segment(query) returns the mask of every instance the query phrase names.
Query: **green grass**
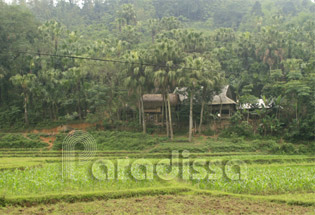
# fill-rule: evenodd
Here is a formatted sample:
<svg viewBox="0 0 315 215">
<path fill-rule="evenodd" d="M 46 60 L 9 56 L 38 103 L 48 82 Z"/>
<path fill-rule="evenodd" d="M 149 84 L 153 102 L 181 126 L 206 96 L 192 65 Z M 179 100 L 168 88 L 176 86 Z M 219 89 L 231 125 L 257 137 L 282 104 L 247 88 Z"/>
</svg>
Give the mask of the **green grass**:
<svg viewBox="0 0 315 215">
<path fill-rule="evenodd" d="M 297 164 L 312 165 L 315 161 L 315 156 L 299 155 L 268 155 L 253 153 L 249 153 L 239 152 L 237 153 L 234 152 L 230 153 L 190 153 L 189 157 L 191 164 L 194 158 L 202 158 L 208 160 L 221 160 L 224 162 L 232 159 L 236 159 L 243 160 L 246 164 L 251 165 L 276 165 L 283 164 L 284 166 Z M 0 150 L 0 169 L 9 169 L 22 168 L 40 165 L 47 163 L 52 163 L 61 162 L 62 158 L 62 151 L 18 151 L 12 150 L 6 151 Z M 95 158 L 100 159 L 108 159 L 114 161 L 118 159 L 124 159 L 128 158 L 132 162 L 139 158 L 145 158 L 149 160 L 154 164 L 158 162 L 161 158 L 170 158 L 171 153 L 140 153 L 137 151 L 132 152 L 122 151 L 97 151 L 95 157 Z M 79 153 L 82 151 L 78 151 L 75 153 Z"/>
<path fill-rule="evenodd" d="M 292 205 L 311 206 L 315 206 L 315 193 L 290 194 L 278 195 L 269 195 L 265 196 L 259 195 L 239 194 L 231 193 L 220 191 L 201 190 L 199 189 L 191 189 L 192 193 L 200 195 L 206 195 L 222 197 L 226 197 L 226 196 L 239 198 L 243 199 L 247 199 L 265 201 L 281 203 Z"/>
<path fill-rule="evenodd" d="M 147 187 L 154 187 L 169 186 L 166 182 L 158 179 L 138 181 L 131 177 L 125 180 L 107 180 L 103 181 L 97 180 L 91 175 L 88 169 L 89 165 L 77 167 L 74 172 L 73 179 L 69 181 L 62 178 L 62 168 L 60 163 L 56 163 L 54 164 L 47 164 L 42 167 L 34 168 L 26 168 L 22 170 L 17 169 L 13 171 L 11 170 L 2 170 L 0 177 L 0 194 L 7 196 L 27 195 L 38 194 L 49 194 L 67 192 L 67 193 L 71 192 L 104 191 L 108 191 L 132 189 Z"/>
<path fill-rule="evenodd" d="M 1 170 L 0 181 L 0 192 L 7 196 L 11 196 L 37 193 L 37 194 L 79 191 L 114 190 L 138 188 L 143 187 L 169 186 L 169 182 L 157 179 L 151 180 L 137 181 L 131 177 L 125 181 L 110 180 L 106 181 L 99 181 L 94 179 L 89 172 L 89 164 L 77 168 L 74 172 L 74 180 L 68 182 L 62 179 L 61 164 L 57 158 L 49 158 L 53 160 L 45 160 L 45 158 L 26 158 L 22 159 L 18 158 L 11 158 L 7 159 L 1 159 L 3 169 L 14 160 L 17 166 L 24 163 L 28 166 L 37 165 L 41 164 L 43 166 L 34 168 L 26 167 L 24 169 L 6 170 Z M 217 180 L 205 180 L 193 181 L 192 185 L 200 189 L 216 190 L 234 193 L 239 193 L 259 195 L 267 195 L 287 193 L 305 193 L 315 191 L 315 163 L 302 164 L 292 163 L 283 163 L 278 165 L 274 164 L 270 165 L 258 165 L 257 163 L 253 165 L 248 165 L 248 176 L 247 180 L 236 181 L 232 181 L 224 177 Z M 151 163 L 156 163 L 160 159 L 151 159 Z M 130 159 L 131 163 L 135 160 Z M 55 163 L 46 163 L 50 161 Z"/>
<path fill-rule="evenodd" d="M 124 132 L 114 131 L 93 131 L 89 132 L 93 137 L 97 146 L 98 150 L 142 150 L 150 148 L 167 139 L 168 138 L 150 135 L 148 134 L 144 135 L 143 133 L 122 131 Z M 67 134 L 58 134 L 55 142 L 53 148 L 55 150 L 61 150 L 63 142 Z M 83 146 L 78 145 L 76 149 L 83 149 Z"/>
<path fill-rule="evenodd" d="M 205 194 L 189 195 L 180 193 L 168 194 L 157 192 L 158 195 L 153 195 L 149 192 L 144 194 L 147 196 L 138 195 L 132 196 L 125 195 L 130 198 L 126 198 L 124 194 L 123 198 L 115 199 L 117 198 L 101 200 L 103 199 L 88 199 L 82 202 L 78 202 L 78 199 L 72 201 L 64 202 L 58 202 L 55 204 L 42 204 L 29 207 L 24 206 L 32 205 L 30 202 L 26 203 L 21 206 L 8 206 L 0 209 L 0 214 L 22 214 L 26 215 L 41 214 L 58 214 L 62 215 L 67 214 L 111 214 L 115 215 L 128 214 L 141 214 L 145 215 L 150 214 L 175 214 L 227 214 L 231 215 L 248 214 L 279 214 L 283 215 L 290 214 L 300 214 L 307 215 L 314 214 L 315 207 L 306 207 L 275 203 L 259 199 L 255 200 L 249 199 L 240 199 L 239 197 L 225 196 L 218 196 Z M 50 203 L 55 201 L 46 201 Z"/>
<path fill-rule="evenodd" d="M 28 135 L 9 133 L 11 134 L 0 134 L 0 148 L 43 148 L 49 146 L 45 143 L 40 141 L 39 137 L 36 135 Z"/>
<path fill-rule="evenodd" d="M 179 178 L 172 181 L 164 181 L 156 177 L 152 180 L 140 181 L 130 178 L 123 180 L 115 180 L 99 181 L 94 179 L 89 172 L 89 164 L 82 166 L 78 166 L 74 174 L 74 180 L 68 181 L 62 179 L 61 162 L 62 151 L 58 150 L 45 150 L 38 148 L 33 149 L 29 148 L 22 149 L 18 148 L 0 149 L 0 204 L 29 205 L 43 203 L 54 203 L 60 201 L 72 202 L 79 201 L 92 201 L 98 199 L 106 199 L 152 195 L 188 193 L 221 196 L 219 195 L 241 198 L 249 198 L 264 201 L 271 201 L 289 204 L 309 206 L 315 206 L 315 155 L 279 155 L 269 154 L 269 148 L 273 146 L 275 142 L 263 142 L 240 139 L 213 139 L 202 136 L 195 138 L 193 143 L 187 142 L 186 137 L 178 137 L 172 142 L 162 137 L 148 135 L 144 137 L 141 133 L 121 132 L 114 132 L 95 132 L 95 138 L 99 147 L 95 158 L 112 160 L 115 164 L 117 159 L 129 159 L 131 163 L 140 158 L 145 158 L 155 164 L 162 159 L 169 158 L 172 150 L 182 151 L 187 149 L 190 153 L 189 157 L 191 165 L 195 158 L 202 158 L 208 161 L 219 160 L 223 163 L 233 159 L 244 161 L 248 167 L 248 179 L 241 181 L 232 181 L 224 177 L 218 180 L 185 181 Z M 32 141 L 37 141 L 41 134 L 22 137 Z M 64 137 L 61 133 L 57 138 L 57 146 Z M 140 145 L 135 144 L 141 139 Z M 75 151 L 80 154 L 83 151 Z"/>
<path fill-rule="evenodd" d="M 258 153 L 281 154 L 311 154 L 314 148 L 314 143 L 297 144 L 285 143 L 278 143 L 274 140 L 256 139 L 258 140 L 249 140 L 242 138 L 214 138 L 203 136 L 195 136 L 192 143 L 188 142 L 188 138 L 185 136 L 177 136 L 172 142 L 164 136 L 152 135 L 147 134 L 145 135 L 139 132 L 115 131 L 90 131 L 89 133 L 94 137 L 98 150 L 105 151 L 132 151 L 158 153 L 168 153 L 174 150 L 178 150 L 180 151 L 187 150 L 192 153 L 232 153 L 230 152 L 239 153 Z M 44 134 L 5 133 L 0 135 L 0 149 L 24 149 L 37 148 L 46 151 L 49 144 L 42 142 L 41 137 L 46 137 L 50 135 Z M 55 135 L 56 139 L 53 145 L 53 150 L 61 150 L 63 142 L 68 133 L 60 133 Z M 82 144 L 76 144 L 76 150 L 83 150 L 84 148 Z"/>
<path fill-rule="evenodd" d="M 20 206 L 26 205 L 30 206 L 31 205 L 43 204 L 54 203 L 61 201 L 66 202 L 89 201 L 93 201 L 99 199 L 115 199 L 128 198 L 136 196 L 138 197 L 145 196 L 161 195 L 170 194 L 176 194 L 189 191 L 190 189 L 186 187 L 157 187 L 153 188 L 141 188 L 124 190 L 106 191 L 80 192 L 74 192 L 54 194 L 36 195 L 29 195 L 9 197 L 5 197 L 0 198 L 0 202 L 3 206 L 6 205 L 22 205 Z"/>
<path fill-rule="evenodd" d="M 216 190 L 227 192 L 248 194 L 257 195 L 271 195 L 275 194 L 296 193 L 300 193 L 315 192 L 315 162 L 313 165 L 301 166 L 303 165 L 291 166 L 265 166 L 267 165 L 259 166 L 248 166 L 248 178 L 245 180 L 241 180 L 233 181 L 224 177 L 218 180 L 208 180 L 194 181 L 193 184 L 197 187 L 201 189 Z"/>
<path fill-rule="evenodd" d="M 282 201 L 288 204 L 297 205 L 311 206 L 315 206 L 315 193 L 306 193 L 300 194 L 294 193 L 294 194 L 276 195 L 271 195 L 267 197 L 268 200 L 276 202 Z"/>
</svg>

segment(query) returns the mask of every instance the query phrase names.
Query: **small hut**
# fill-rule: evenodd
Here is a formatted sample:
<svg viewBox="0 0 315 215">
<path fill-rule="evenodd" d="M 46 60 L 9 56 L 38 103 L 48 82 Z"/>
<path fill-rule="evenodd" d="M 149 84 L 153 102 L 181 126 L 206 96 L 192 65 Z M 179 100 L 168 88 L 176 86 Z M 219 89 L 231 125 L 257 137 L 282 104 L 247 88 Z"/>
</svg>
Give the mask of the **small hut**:
<svg viewBox="0 0 315 215">
<path fill-rule="evenodd" d="M 236 110 L 236 104 L 235 99 L 236 97 L 231 88 L 229 85 L 223 87 L 220 94 L 214 96 L 211 102 L 208 103 L 209 107 L 210 106 L 212 113 L 223 119 L 226 118 L 230 118 Z"/>
<path fill-rule="evenodd" d="M 236 95 L 228 84 L 221 89 L 221 93 L 217 95 L 213 95 L 213 97 L 212 101 L 209 101 L 208 104 L 212 113 L 222 119 L 227 119 L 231 117 L 234 113 L 236 110 L 236 104 L 235 99 L 236 101 Z M 185 87 L 181 88 L 176 88 L 174 92 L 175 93 L 179 94 L 179 98 L 182 103 L 186 100 L 188 100 L 188 94 L 187 89 L 188 88 Z"/>
<path fill-rule="evenodd" d="M 146 121 L 150 123 L 158 124 L 162 122 L 162 118 L 164 107 L 163 109 L 164 104 L 163 99 L 163 95 L 161 94 L 144 94 L 143 97 L 144 112 L 146 117 Z M 171 108 L 175 110 L 178 106 L 180 102 L 179 97 L 177 94 L 169 94 Z"/>
</svg>

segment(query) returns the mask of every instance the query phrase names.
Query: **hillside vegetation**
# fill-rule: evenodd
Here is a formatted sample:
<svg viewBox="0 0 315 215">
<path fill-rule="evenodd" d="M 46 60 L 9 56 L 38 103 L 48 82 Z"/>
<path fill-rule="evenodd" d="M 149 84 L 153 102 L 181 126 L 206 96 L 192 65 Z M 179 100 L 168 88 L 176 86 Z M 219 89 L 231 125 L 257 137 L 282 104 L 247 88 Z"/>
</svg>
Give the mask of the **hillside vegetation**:
<svg viewBox="0 0 315 215">
<path fill-rule="evenodd" d="M 248 0 L 226 1 L 207 0 L 189 1 L 176 0 L 120 1 L 85 0 L 81 6 L 71 1 L 59 1 L 54 4 L 50 1 L 20 1 L 11 5 L 0 1 L 0 130 L 15 130 L 76 121 L 101 122 L 102 126 L 109 129 L 118 128 L 139 130 L 142 124 L 144 131 L 152 131 L 141 122 L 141 96 L 145 93 L 161 93 L 165 95 L 176 87 L 186 86 L 190 96 L 197 95 L 192 114 L 195 120 L 200 121 L 200 104 L 206 101 L 225 84 L 232 85 L 240 104 L 255 103 L 256 99 L 263 98 L 267 104 L 272 103 L 274 108 L 271 113 L 263 109 L 254 113 L 258 120 L 254 131 L 248 123 L 247 114 L 245 110 L 234 119 L 235 125 L 226 134 L 230 136 L 250 136 L 255 133 L 264 136 L 280 136 L 290 140 L 314 140 L 314 72 L 315 68 L 314 47 L 315 26 L 314 21 L 315 5 L 311 0 L 288 1 L 252 1 Z M 166 118 L 174 121 L 188 124 L 189 108 Z M 202 124 L 206 124 L 217 118 L 205 107 Z M 170 127 L 170 137 L 174 133 Z"/>
</svg>

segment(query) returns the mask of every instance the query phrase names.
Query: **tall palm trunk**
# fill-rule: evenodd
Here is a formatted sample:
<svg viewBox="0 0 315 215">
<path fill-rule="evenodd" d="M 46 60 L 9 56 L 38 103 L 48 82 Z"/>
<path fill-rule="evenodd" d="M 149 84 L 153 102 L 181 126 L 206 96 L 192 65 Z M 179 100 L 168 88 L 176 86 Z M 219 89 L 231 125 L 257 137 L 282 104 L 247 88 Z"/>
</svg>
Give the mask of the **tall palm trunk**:
<svg viewBox="0 0 315 215">
<path fill-rule="evenodd" d="M 152 44 L 154 44 L 155 40 L 155 35 L 152 31 L 151 39 L 152 37 Z"/>
<path fill-rule="evenodd" d="M 220 100 L 220 111 L 219 109 L 220 116 L 220 120 L 221 122 L 222 114 L 222 109 L 223 107 L 222 100 L 221 96 L 219 96 Z"/>
<path fill-rule="evenodd" d="M 250 113 L 248 109 L 247 111 L 247 123 L 249 123 L 249 113 Z"/>
<path fill-rule="evenodd" d="M 140 99 L 141 103 L 141 107 L 142 119 L 143 129 L 143 133 L 146 134 L 146 123 L 144 111 L 143 99 L 142 94 Z"/>
<path fill-rule="evenodd" d="M 169 131 L 169 124 L 168 115 L 167 100 L 165 99 L 165 95 L 163 95 L 164 99 L 165 112 L 166 124 L 165 122 L 166 126 L 167 136 L 168 138 L 170 136 Z"/>
<path fill-rule="evenodd" d="M 203 121 L 204 105 L 205 104 L 204 100 L 202 100 L 201 107 L 200 117 L 200 121 L 198 130 L 199 134 L 201 134 L 201 130 Z"/>
<path fill-rule="evenodd" d="M 78 80 L 77 85 L 78 102 L 77 107 L 78 107 L 78 111 L 79 119 L 82 120 L 82 116 L 81 105 L 81 96 L 80 91 L 81 87 L 80 84 L 80 80 Z"/>
<path fill-rule="evenodd" d="M 193 93 L 191 93 L 190 102 L 190 107 L 189 122 L 189 142 L 192 142 L 192 137 L 193 121 Z"/>
<path fill-rule="evenodd" d="M 296 121 L 298 121 L 298 101 L 296 101 L 295 113 L 296 117 Z"/>
<path fill-rule="evenodd" d="M 169 121 L 170 135 L 172 141 L 174 139 L 173 134 L 172 118 L 171 110 L 170 101 L 170 97 L 168 93 L 167 95 L 168 107 L 169 117 Z"/>
<path fill-rule="evenodd" d="M 24 102 L 24 113 L 25 123 L 28 127 L 29 124 L 28 115 L 27 103 L 28 105 L 28 96 L 25 92 L 24 94 L 25 95 Z"/>
<path fill-rule="evenodd" d="M 165 98 L 163 94 L 163 98 L 162 109 L 162 127 L 164 127 L 164 119 L 165 117 L 164 118 L 165 112 L 165 104 L 164 106 L 165 102 Z"/>
<path fill-rule="evenodd" d="M 138 106 L 139 108 L 138 107 L 139 111 L 139 125 L 143 124 L 142 123 L 142 121 L 141 114 L 142 116 L 141 111 L 142 113 L 141 108 L 141 102 L 139 98 Z"/>
<path fill-rule="evenodd" d="M 220 100 L 220 111 L 219 109 L 220 113 L 219 111 L 220 116 L 219 121 L 220 122 L 219 125 L 221 130 L 222 126 L 222 111 L 223 107 L 222 100 L 221 96 L 219 96 Z"/>
</svg>

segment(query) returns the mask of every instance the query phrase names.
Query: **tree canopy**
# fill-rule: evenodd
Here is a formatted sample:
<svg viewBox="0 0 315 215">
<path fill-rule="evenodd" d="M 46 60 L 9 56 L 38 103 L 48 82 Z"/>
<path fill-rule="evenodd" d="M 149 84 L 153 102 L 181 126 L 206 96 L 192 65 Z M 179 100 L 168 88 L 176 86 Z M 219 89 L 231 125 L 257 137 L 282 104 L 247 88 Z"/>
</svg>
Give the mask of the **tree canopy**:
<svg viewBox="0 0 315 215">
<path fill-rule="evenodd" d="M 242 103 L 253 103 L 255 99 L 266 98 L 278 108 L 271 122 L 277 121 L 291 138 L 310 139 L 314 137 L 314 126 L 315 58 L 315 14 L 315 4 L 307 0 L 290 1 L 280 0 L 275 1 L 269 0 L 229 0 L 225 1 L 209 0 L 142 0 L 132 1 L 108 0 L 85 0 L 82 5 L 72 1 L 63 1 L 34 0 L 14 2 L 11 6 L 0 0 L 0 128 L 31 126 L 46 121 L 85 119 L 90 121 L 105 120 L 111 123 L 122 120 L 127 113 L 128 108 L 139 110 L 140 121 L 144 114 L 141 108 L 141 98 L 144 93 L 162 93 L 165 99 L 165 112 L 169 135 L 172 136 L 172 114 L 167 104 L 168 96 L 177 87 L 185 85 L 191 94 L 201 99 L 203 106 L 205 101 L 225 83 L 230 85 L 236 90 L 237 100 Z M 200 114 L 200 124 L 204 123 Z"/>
</svg>

